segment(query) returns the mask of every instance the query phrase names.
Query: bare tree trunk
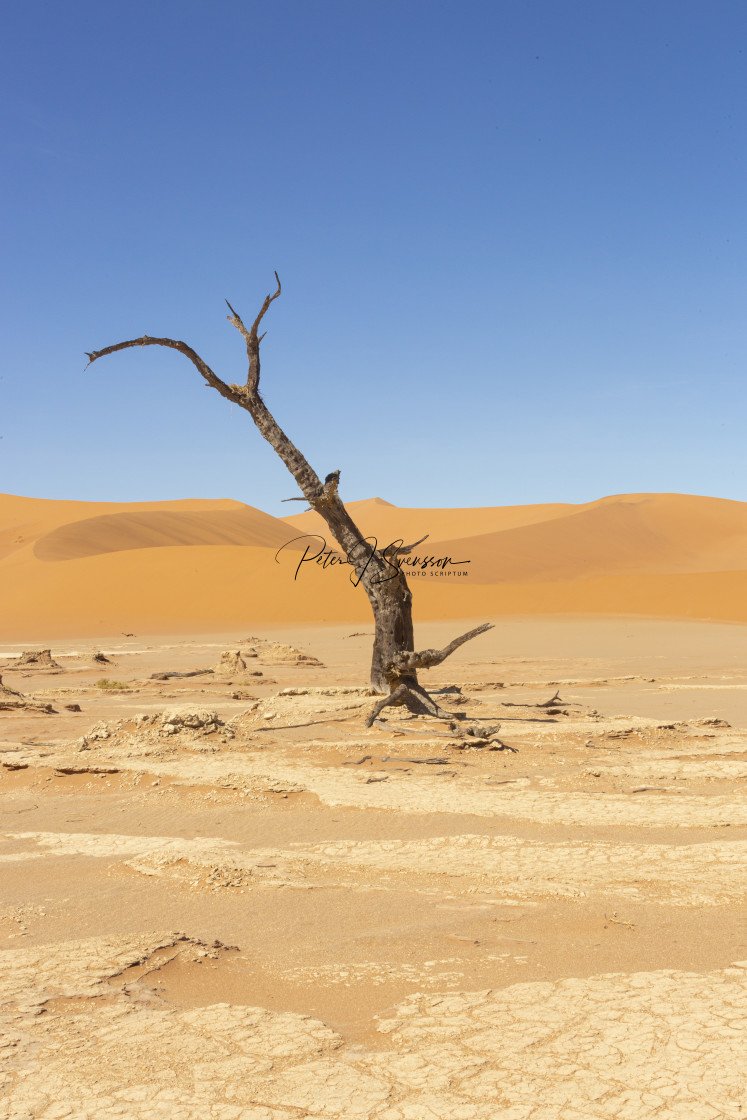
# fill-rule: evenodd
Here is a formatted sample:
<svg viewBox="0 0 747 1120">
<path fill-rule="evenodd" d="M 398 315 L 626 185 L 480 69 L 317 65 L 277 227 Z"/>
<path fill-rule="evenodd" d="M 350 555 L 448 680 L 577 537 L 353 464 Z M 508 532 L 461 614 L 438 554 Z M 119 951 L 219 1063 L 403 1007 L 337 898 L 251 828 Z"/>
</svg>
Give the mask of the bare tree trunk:
<svg viewBox="0 0 747 1120">
<path fill-rule="evenodd" d="M 355 571 L 354 582 L 362 585 L 370 601 L 375 621 L 375 633 L 370 683 L 374 689 L 388 695 L 376 707 L 376 713 L 388 704 L 403 704 L 413 711 L 453 719 L 455 715 L 440 708 L 418 682 L 416 670 L 440 663 L 462 643 L 492 627 L 487 623 L 454 641 L 442 651 L 429 650 L 415 653 L 412 617 L 412 595 L 397 559 L 416 545 L 379 549 L 373 541 L 365 538 L 351 518 L 338 494 L 339 471 L 334 471 L 321 480 L 269 412 L 259 392 L 261 336 L 258 328 L 272 301 L 281 294 L 281 285 L 276 272 L 277 290 L 266 297 L 252 327 L 248 329 L 229 303 L 229 320 L 245 339 L 248 359 L 248 375 L 245 385 L 224 383 L 191 347 L 179 340 L 147 336 L 118 343 L 87 354 L 90 364 L 102 357 L 126 348 L 153 345 L 176 349 L 192 361 L 208 385 L 249 413 L 262 436 L 269 442 L 295 479 L 306 501 L 323 519 Z"/>
<path fill-rule="evenodd" d="M 369 592 L 375 623 L 375 631 L 371 670 L 371 686 L 380 692 L 391 691 L 388 669 L 397 653 L 403 651 L 414 651 L 414 633 L 412 617 L 412 595 L 403 572 L 399 572 L 394 580 L 379 587 L 376 597 Z"/>
</svg>

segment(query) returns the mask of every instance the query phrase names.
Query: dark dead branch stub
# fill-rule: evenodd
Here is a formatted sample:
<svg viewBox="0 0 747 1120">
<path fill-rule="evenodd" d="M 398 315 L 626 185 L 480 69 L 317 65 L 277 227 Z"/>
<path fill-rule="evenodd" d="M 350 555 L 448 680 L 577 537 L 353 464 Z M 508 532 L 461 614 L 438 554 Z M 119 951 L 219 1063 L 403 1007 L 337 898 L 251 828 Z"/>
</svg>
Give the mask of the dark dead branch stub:
<svg viewBox="0 0 747 1120">
<path fill-rule="evenodd" d="M 404 556 L 412 552 L 414 548 L 421 544 L 428 539 L 428 533 L 417 541 L 409 545 L 405 545 L 402 541 L 396 541 L 389 545 L 383 550 L 383 554 L 392 557 Z"/>
<path fill-rule="evenodd" d="M 535 706 L 542 708 L 550 708 L 556 705 L 564 703 L 560 696 L 559 690 L 557 690 L 553 696 L 547 701 L 537 703 Z"/>
<path fill-rule="evenodd" d="M 280 280 L 276 272 L 277 289 L 266 296 L 252 325 L 248 329 L 239 313 L 229 304 L 229 320 L 245 340 L 248 363 L 247 377 L 243 385 L 224 382 L 191 346 L 180 340 L 145 335 L 86 353 L 90 365 L 101 358 L 128 348 L 158 345 L 178 351 L 194 365 L 207 385 L 226 399 L 247 411 L 261 435 L 268 441 L 294 478 L 303 497 L 287 500 L 303 500 L 322 517 L 352 568 L 351 579 L 365 589 L 374 615 L 375 629 L 370 681 L 375 691 L 386 694 L 366 723 L 370 727 L 384 706 L 404 706 L 414 713 L 452 721 L 457 715 L 441 708 L 418 682 L 417 672 L 441 663 L 465 642 L 492 627 L 487 623 L 456 639 L 442 650 L 415 651 L 412 615 L 412 595 L 398 558 L 408 553 L 426 538 L 411 545 L 399 541 L 380 550 L 374 540 L 367 539 L 352 519 L 338 493 L 340 473 L 337 469 L 326 474 L 323 481 L 279 425 L 265 404 L 260 392 L 260 325 L 270 306 L 281 294 Z"/>
<path fill-rule="evenodd" d="M 399 761 L 404 761 L 415 764 L 432 765 L 446 765 L 450 760 L 446 757 L 436 757 L 422 758 L 408 758 L 396 759 Z"/>
<path fill-rule="evenodd" d="M 454 721 L 449 725 L 453 737 L 459 741 L 455 744 L 459 750 L 470 748 L 496 750 L 504 750 L 514 753 L 518 753 L 518 749 L 510 746 L 497 737 L 500 729 L 500 724 L 488 726 L 482 726 L 478 724 L 461 724 Z"/>
<path fill-rule="evenodd" d="M 149 679 L 163 681 L 175 678 L 188 678 L 203 675 L 213 674 L 215 669 L 207 668 L 207 669 L 185 672 L 164 672 L 151 674 Z"/>
<path fill-rule="evenodd" d="M 3 684 L 2 676 L 0 676 L 0 711 L 11 711 L 26 710 L 39 712 L 47 714 L 55 714 L 55 710 L 51 704 L 37 701 Z"/>
<path fill-rule="evenodd" d="M 416 728 L 405 726 L 401 723 L 389 724 L 383 719 L 375 719 L 375 725 L 395 735 L 419 735 L 431 738 L 442 738 L 449 739 L 451 745 L 460 750 L 467 749 L 487 749 L 492 751 L 503 750 L 518 754 L 518 749 L 507 744 L 498 738 L 499 724 L 483 728 L 479 725 L 459 723 L 454 720 L 450 722 L 448 731 L 435 731 L 431 729 Z M 408 759 L 404 761 L 417 761 Z"/>
<path fill-rule="evenodd" d="M 562 700 L 558 690 L 549 700 L 541 702 L 529 703 L 502 701 L 502 707 L 534 708 L 541 709 L 548 715 L 569 715 L 570 713 L 564 708 L 559 707 L 558 705 L 565 705 L 578 706 L 577 702 L 570 702 Z"/>
<path fill-rule="evenodd" d="M 0 674 L 0 697 L 4 696 L 9 698 L 22 699 L 22 694 L 18 691 L 9 687 L 9 686 L 3 684 L 2 676 Z"/>
<path fill-rule="evenodd" d="M 385 719 L 377 718 L 372 726 L 377 726 L 395 735 L 402 736 L 420 735 L 429 738 L 434 738 L 438 737 L 452 739 L 453 735 L 449 732 L 439 731 L 434 731 L 429 728 L 421 728 L 411 726 L 409 721 L 399 721 L 395 723 L 388 723 Z"/>
</svg>

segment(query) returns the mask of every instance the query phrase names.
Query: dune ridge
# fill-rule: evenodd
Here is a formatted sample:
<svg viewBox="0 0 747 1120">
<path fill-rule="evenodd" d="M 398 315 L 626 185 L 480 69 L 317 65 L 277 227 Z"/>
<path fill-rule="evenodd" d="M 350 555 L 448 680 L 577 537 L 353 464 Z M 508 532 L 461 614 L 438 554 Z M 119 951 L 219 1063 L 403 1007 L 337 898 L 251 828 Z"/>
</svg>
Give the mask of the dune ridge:
<svg viewBox="0 0 747 1120">
<path fill-rule="evenodd" d="M 288 529 L 276 519 L 252 507 L 245 506 L 236 510 L 211 509 L 195 512 L 164 510 L 153 510 L 106 514 L 59 526 L 36 541 L 33 554 L 40 560 L 56 561 L 144 548 L 225 545 L 278 548 L 288 543 Z"/>
</svg>

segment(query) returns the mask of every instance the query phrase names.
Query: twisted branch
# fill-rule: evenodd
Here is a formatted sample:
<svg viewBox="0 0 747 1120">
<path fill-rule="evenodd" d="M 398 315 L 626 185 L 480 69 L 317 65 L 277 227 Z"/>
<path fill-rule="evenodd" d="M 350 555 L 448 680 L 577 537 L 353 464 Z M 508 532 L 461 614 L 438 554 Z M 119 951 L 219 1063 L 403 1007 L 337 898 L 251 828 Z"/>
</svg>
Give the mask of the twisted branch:
<svg viewBox="0 0 747 1120">
<path fill-rule="evenodd" d="M 489 629 L 494 628 L 493 624 L 485 623 L 480 626 L 458 637 L 441 650 L 430 649 L 411 652 L 403 651 L 396 654 L 391 664 L 391 668 L 398 676 L 414 670 L 430 668 L 441 663 L 463 644 Z"/>
<path fill-rule="evenodd" d="M 158 338 L 145 335 L 140 338 L 121 342 L 104 348 L 98 351 L 85 352 L 89 360 L 86 368 L 100 358 L 127 348 L 157 345 L 175 349 L 184 355 L 193 363 L 209 386 L 215 389 L 223 396 L 234 403 L 241 404 L 237 386 L 230 386 L 221 380 L 200 356 L 185 342 L 168 338 Z"/>
</svg>

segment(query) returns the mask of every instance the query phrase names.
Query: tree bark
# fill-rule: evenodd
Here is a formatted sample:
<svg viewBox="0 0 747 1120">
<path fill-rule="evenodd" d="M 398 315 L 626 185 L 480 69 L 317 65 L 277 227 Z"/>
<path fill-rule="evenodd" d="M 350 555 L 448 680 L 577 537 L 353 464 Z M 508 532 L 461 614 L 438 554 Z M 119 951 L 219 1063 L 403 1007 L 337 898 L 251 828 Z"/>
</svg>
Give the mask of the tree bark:
<svg viewBox="0 0 747 1120">
<path fill-rule="evenodd" d="M 264 335 L 258 335 L 259 326 L 270 305 L 281 293 L 280 282 L 276 272 L 277 290 L 266 297 L 252 326 L 248 329 L 236 311 L 227 303 L 231 313 L 227 318 L 245 339 L 248 361 L 248 373 L 245 385 L 224 383 L 191 347 L 179 340 L 147 336 L 118 343 L 87 354 L 89 365 L 102 357 L 130 347 L 157 345 L 178 350 L 194 364 L 207 384 L 227 399 L 249 412 L 261 435 L 268 441 L 293 476 L 306 501 L 323 519 L 353 568 L 352 582 L 363 586 L 373 610 L 375 631 L 371 670 L 371 685 L 377 692 L 386 693 L 386 699 L 376 706 L 376 713 L 388 704 L 403 704 L 413 711 L 450 719 L 463 717 L 463 713 L 449 713 L 440 708 L 418 682 L 416 670 L 440 663 L 462 643 L 492 627 L 487 623 L 450 643 L 444 650 L 415 652 L 412 616 L 412 595 L 397 559 L 416 545 L 380 549 L 373 538 L 365 538 L 350 516 L 338 494 L 339 470 L 328 474 L 323 482 L 272 416 L 260 395 L 260 343 Z"/>
</svg>

